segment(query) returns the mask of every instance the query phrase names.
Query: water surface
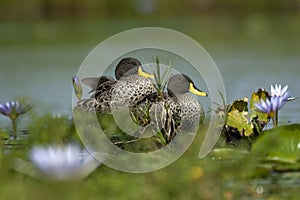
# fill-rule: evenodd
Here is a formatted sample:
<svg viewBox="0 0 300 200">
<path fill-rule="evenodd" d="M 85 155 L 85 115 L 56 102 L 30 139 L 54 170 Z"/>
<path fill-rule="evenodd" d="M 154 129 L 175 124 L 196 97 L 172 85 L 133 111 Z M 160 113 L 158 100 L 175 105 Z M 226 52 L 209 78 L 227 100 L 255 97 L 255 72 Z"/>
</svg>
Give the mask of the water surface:
<svg viewBox="0 0 300 200">
<path fill-rule="evenodd" d="M 71 77 L 75 75 L 81 63 L 85 57 L 98 43 L 112 35 L 130 28 L 145 26 L 160 26 L 174 29 L 189 35 L 203 45 L 216 63 L 223 77 L 227 93 L 227 101 L 232 102 L 235 98 L 250 97 L 251 93 L 259 87 L 269 89 L 270 84 L 279 83 L 288 85 L 294 96 L 300 96 L 299 78 L 300 70 L 300 26 L 297 22 L 298 16 L 280 18 L 276 20 L 269 18 L 255 16 L 241 19 L 220 17 L 208 18 L 191 18 L 142 21 L 144 20 L 113 20 L 65 21 L 53 21 L 6 23 L 0 22 L 0 66 L 1 70 L 0 77 L 0 98 L 1 102 L 19 97 L 26 96 L 32 100 L 37 110 L 48 110 L 54 113 L 70 113 L 72 100 L 72 92 Z M 280 113 L 280 123 L 300 123 L 300 111 L 298 99 L 286 105 Z"/>
</svg>

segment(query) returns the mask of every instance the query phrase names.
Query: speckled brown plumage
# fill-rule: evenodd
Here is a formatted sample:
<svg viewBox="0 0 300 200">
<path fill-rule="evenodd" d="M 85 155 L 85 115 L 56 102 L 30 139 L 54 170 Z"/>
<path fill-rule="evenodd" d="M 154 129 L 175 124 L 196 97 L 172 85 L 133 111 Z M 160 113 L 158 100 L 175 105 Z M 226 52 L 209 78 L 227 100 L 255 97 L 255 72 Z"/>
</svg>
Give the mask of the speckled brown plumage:
<svg viewBox="0 0 300 200">
<path fill-rule="evenodd" d="M 179 95 L 177 96 L 178 102 L 178 104 L 177 104 L 180 114 L 181 121 L 184 128 L 193 128 L 194 126 L 198 126 L 198 123 L 204 119 L 205 115 L 204 111 L 201 104 L 199 103 L 195 97 L 190 94 L 186 93 L 186 94 Z"/>
<path fill-rule="evenodd" d="M 138 68 L 141 67 L 141 63 L 137 60 L 133 58 L 123 58 L 118 64 L 116 68 L 115 74 L 118 80 L 115 80 L 109 77 L 104 76 L 97 78 L 87 78 L 82 81 L 92 88 L 93 95 L 89 99 L 85 99 L 77 102 L 77 107 L 83 109 L 81 110 L 95 111 L 98 113 L 108 113 L 115 109 L 123 107 L 130 107 L 134 105 L 143 99 L 150 94 L 155 92 L 151 79 L 143 77 L 138 74 Z M 89 109 L 85 106 L 95 106 Z"/>
<path fill-rule="evenodd" d="M 141 75 L 135 74 L 137 75 L 132 75 L 122 79 L 115 84 L 111 91 L 111 103 L 110 105 L 112 109 L 117 109 L 120 107 L 130 107 L 134 106 L 138 102 L 142 100 L 149 95 L 155 92 L 156 91 L 154 87 L 153 86 L 151 79 L 149 79 L 139 76 Z"/>
<path fill-rule="evenodd" d="M 194 90 L 201 92 L 202 92 L 202 91 L 196 88 L 194 83 L 191 79 L 191 78 L 186 75 L 182 74 L 176 74 L 171 77 L 169 81 L 167 86 L 168 92 L 169 95 L 177 99 L 177 103 L 173 106 L 178 108 L 175 110 L 180 110 L 179 114 L 182 124 L 183 129 L 190 128 L 194 129 L 193 128 L 198 126 L 199 121 L 204 119 L 205 114 L 201 104 L 200 104 L 194 96 L 189 93 L 190 92 L 194 92 L 191 90 L 191 86 Z M 203 95 L 207 95 L 207 94 L 203 92 Z"/>
</svg>

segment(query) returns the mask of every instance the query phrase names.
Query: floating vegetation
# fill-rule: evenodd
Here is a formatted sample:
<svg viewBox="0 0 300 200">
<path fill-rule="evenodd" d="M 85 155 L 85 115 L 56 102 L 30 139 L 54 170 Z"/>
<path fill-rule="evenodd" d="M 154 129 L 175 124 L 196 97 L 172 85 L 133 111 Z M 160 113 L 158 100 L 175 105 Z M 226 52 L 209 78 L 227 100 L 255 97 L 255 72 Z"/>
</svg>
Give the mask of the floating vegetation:
<svg viewBox="0 0 300 200">
<path fill-rule="evenodd" d="M 300 124 L 293 124 L 289 125 L 282 126 L 277 128 L 264 131 L 264 133 L 253 145 L 251 152 L 257 159 L 259 159 L 260 166 L 273 170 L 284 172 L 285 171 L 300 171 Z"/>
<path fill-rule="evenodd" d="M 230 144 L 236 146 L 242 141 L 243 145 L 247 144 L 246 148 L 250 149 L 251 146 L 262 132 L 265 127 L 269 122 L 271 117 L 273 123 L 273 127 L 276 128 L 278 125 L 278 111 L 289 101 L 296 99 L 295 97 L 291 97 L 288 90 L 288 86 L 281 88 L 281 85 L 276 84 L 274 88 L 271 84 L 271 94 L 267 91 L 262 89 L 258 89 L 257 92 L 253 92 L 251 96 L 250 100 L 246 97 L 235 101 L 230 105 L 223 105 L 218 108 L 215 112 L 219 113 L 223 113 L 225 119 L 225 123 L 223 129 L 222 134 L 225 139 L 227 144 Z"/>
</svg>

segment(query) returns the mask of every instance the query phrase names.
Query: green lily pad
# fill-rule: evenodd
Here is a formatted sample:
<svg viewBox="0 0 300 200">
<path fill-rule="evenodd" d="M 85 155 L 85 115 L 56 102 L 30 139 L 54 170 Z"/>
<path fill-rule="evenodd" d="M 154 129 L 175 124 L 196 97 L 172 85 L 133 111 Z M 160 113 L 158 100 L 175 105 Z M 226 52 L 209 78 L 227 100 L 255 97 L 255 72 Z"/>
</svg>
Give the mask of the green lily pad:
<svg viewBox="0 0 300 200">
<path fill-rule="evenodd" d="M 246 98 L 244 98 L 237 100 L 234 101 L 230 108 L 227 116 L 227 120 L 226 125 L 230 126 L 234 128 L 237 128 L 241 135 L 243 135 L 248 136 L 252 134 L 253 130 L 253 126 L 250 122 L 249 124 L 248 115 L 248 98 L 244 97 Z"/>
<path fill-rule="evenodd" d="M 251 119 L 256 118 L 257 118 L 258 121 L 267 123 L 269 118 L 267 113 L 258 112 L 256 107 L 255 104 L 255 103 L 259 103 L 262 101 L 260 100 L 265 100 L 270 97 L 270 96 L 266 90 L 258 89 L 258 91 L 257 92 L 253 92 L 251 97 L 250 102 Z"/>
<path fill-rule="evenodd" d="M 253 124 L 249 123 L 248 120 L 248 112 L 245 111 L 241 112 L 237 110 L 233 110 L 228 113 L 227 124 L 228 125 L 230 126 L 238 129 L 240 133 L 241 133 L 246 136 L 248 136 L 252 134 L 253 130 Z"/>
<path fill-rule="evenodd" d="M 251 151 L 255 156 L 261 159 L 263 163 L 267 163 L 275 168 L 289 169 L 298 168 L 299 170 L 300 156 L 300 124 L 291 124 L 293 125 L 288 125 L 265 131 L 258 139 L 254 144 Z"/>
<path fill-rule="evenodd" d="M 269 170 L 269 171 L 271 170 L 279 172 L 291 172 L 291 171 L 295 172 L 299 172 L 300 170 L 300 163 L 287 163 L 277 162 L 273 162 L 266 160 L 262 160 L 258 166 L 259 168 L 263 168 Z"/>
</svg>

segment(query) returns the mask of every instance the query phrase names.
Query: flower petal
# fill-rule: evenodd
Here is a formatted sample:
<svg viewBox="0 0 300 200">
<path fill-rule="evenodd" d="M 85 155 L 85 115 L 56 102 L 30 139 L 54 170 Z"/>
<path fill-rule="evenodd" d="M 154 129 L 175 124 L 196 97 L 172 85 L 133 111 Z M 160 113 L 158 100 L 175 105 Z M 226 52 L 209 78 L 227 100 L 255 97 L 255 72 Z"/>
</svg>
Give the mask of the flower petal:
<svg viewBox="0 0 300 200">
<path fill-rule="evenodd" d="M 51 146 L 43 148 L 44 147 L 35 147 L 31 150 L 30 157 L 32 161 L 36 166 L 41 171 L 50 178 L 58 180 L 67 180 L 79 178 L 83 178 L 87 175 L 101 163 L 94 159 L 85 149 L 81 149 L 81 146 L 70 144 L 66 146 Z"/>
<path fill-rule="evenodd" d="M 288 89 L 288 85 L 287 85 L 281 90 L 282 94 L 286 93 Z"/>
<path fill-rule="evenodd" d="M 271 95 L 274 96 L 275 94 L 276 93 L 274 88 L 272 84 L 271 87 Z"/>
</svg>

